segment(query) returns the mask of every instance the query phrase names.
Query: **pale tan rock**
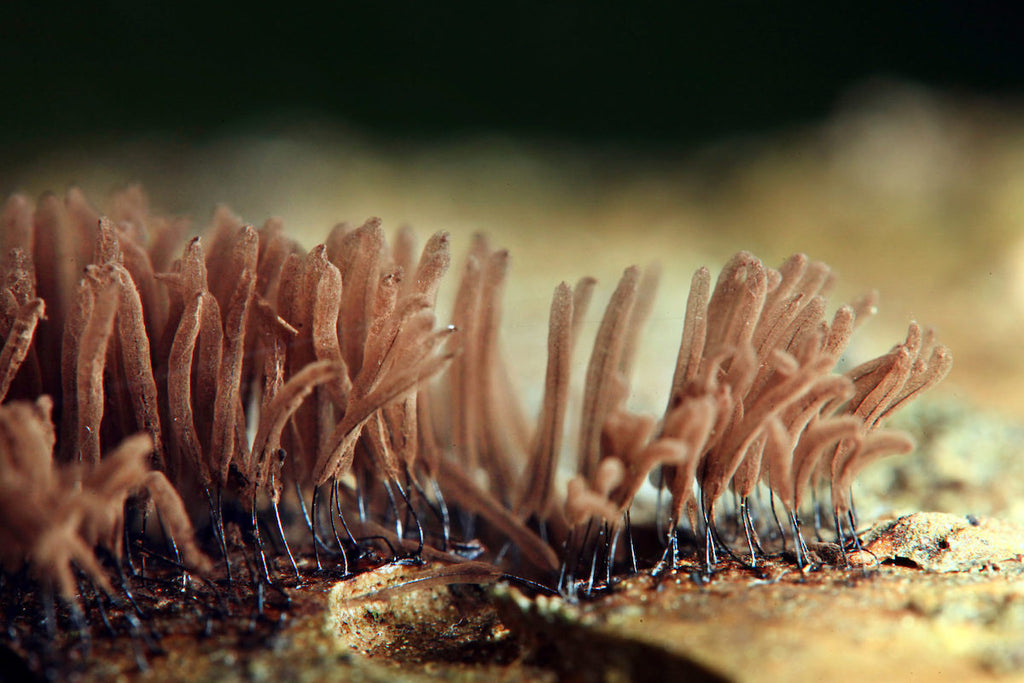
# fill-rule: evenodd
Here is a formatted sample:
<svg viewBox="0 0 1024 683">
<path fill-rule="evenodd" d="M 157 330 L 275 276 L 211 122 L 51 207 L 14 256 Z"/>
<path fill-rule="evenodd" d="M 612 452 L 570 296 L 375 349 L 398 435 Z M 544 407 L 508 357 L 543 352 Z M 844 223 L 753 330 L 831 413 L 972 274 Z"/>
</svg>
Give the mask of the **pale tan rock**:
<svg viewBox="0 0 1024 683">
<path fill-rule="evenodd" d="M 922 569 L 933 572 L 965 571 L 991 565 L 996 562 L 1018 558 L 1024 555 L 1024 527 L 994 519 L 967 517 L 943 513 L 915 513 L 878 526 L 870 532 L 864 545 L 866 551 L 874 555 L 879 561 L 898 560 L 908 561 Z"/>
</svg>

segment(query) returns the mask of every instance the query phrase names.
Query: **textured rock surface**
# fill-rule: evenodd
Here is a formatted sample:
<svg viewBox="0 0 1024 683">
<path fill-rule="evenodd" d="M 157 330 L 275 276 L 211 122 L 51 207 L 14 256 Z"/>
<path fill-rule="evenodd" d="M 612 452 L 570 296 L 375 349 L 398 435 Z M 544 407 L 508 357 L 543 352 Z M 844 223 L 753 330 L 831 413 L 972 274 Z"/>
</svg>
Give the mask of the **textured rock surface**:
<svg viewBox="0 0 1024 683">
<path fill-rule="evenodd" d="M 826 570 L 803 575 L 788 568 L 769 567 L 763 579 L 743 570 L 727 571 L 704 584 L 683 575 L 671 575 L 659 582 L 644 577 L 628 582 L 607 599 L 577 607 L 510 599 L 510 610 L 519 616 L 515 632 L 552 641 L 564 662 L 573 662 L 578 680 L 651 680 L 659 670 L 680 670 L 688 666 L 707 676 L 746 681 L 983 680 L 1012 680 L 1024 677 L 1024 567 L 1016 560 L 997 569 L 951 574 L 933 574 L 896 565 L 865 570 Z M 609 652 L 632 651 L 638 656 L 618 668 L 609 665 Z M 601 643 L 597 653 L 587 656 L 586 643 Z"/>
<path fill-rule="evenodd" d="M 1013 559 L 1019 561 L 1024 553 L 1024 527 L 993 519 L 960 516 L 942 513 L 915 513 L 877 526 L 865 538 L 864 549 L 880 561 L 887 560 L 907 561 L 922 569 L 932 572 L 966 571 Z"/>
<path fill-rule="evenodd" d="M 975 565 L 970 571 L 936 573 L 901 564 L 849 569 L 829 567 L 801 573 L 787 563 L 771 562 L 758 569 L 726 568 L 705 580 L 687 566 L 656 579 L 643 575 L 623 582 L 607 594 L 574 606 L 556 598 L 527 598 L 515 588 L 454 585 L 406 591 L 410 582 L 434 575 L 431 567 L 390 567 L 365 574 L 355 581 L 308 583 L 292 591 L 293 607 L 287 620 L 233 631 L 218 623 L 210 639 L 184 634 L 163 638 L 168 655 L 152 659 L 150 673 L 137 674 L 127 646 L 98 640 L 90 680 L 293 680 L 418 681 L 422 680 L 517 681 L 735 680 L 739 681 L 1024 680 L 1024 564 L 1014 559 Z M 919 522 L 918 539 L 938 530 L 958 529 L 957 523 Z M 879 531 L 877 539 L 895 537 Z"/>
</svg>

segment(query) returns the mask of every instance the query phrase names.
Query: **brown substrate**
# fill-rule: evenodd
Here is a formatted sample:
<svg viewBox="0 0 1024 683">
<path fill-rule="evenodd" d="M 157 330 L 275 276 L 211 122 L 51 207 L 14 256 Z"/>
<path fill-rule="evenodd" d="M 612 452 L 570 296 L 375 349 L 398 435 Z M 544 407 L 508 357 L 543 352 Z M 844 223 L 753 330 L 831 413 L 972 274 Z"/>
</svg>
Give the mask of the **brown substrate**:
<svg viewBox="0 0 1024 683">
<path fill-rule="evenodd" d="M 309 558 L 301 559 L 302 581 L 279 574 L 281 592 L 267 591 L 262 617 L 243 579 L 230 586 L 220 578 L 217 593 L 200 582 L 183 594 L 179 583 L 133 580 L 134 596 L 147 615 L 143 628 L 160 634 L 160 655 L 129 634 L 123 612 L 109 607 L 108 616 L 119 635 L 108 635 L 94 606 L 90 612 L 92 643 L 89 655 L 67 619 L 48 656 L 61 664 L 52 670 L 62 678 L 97 680 L 431 680 L 698 680 L 1004 680 L 1024 675 L 1024 567 L 1019 554 L 1003 561 L 979 556 L 962 571 L 941 573 L 919 569 L 908 556 L 927 545 L 953 557 L 973 549 L 949 540 L 951 534 L 982 547 L 995 541 L 997 531 L 1020 535 L 988 520 L 959 524 L 950 516 L 914 515 L 871 535 L 882 564 L 845 569 L 827 565 L 803 572 L 779 556 L 754 569 L 731 563 L 706 578 L 690 561 L 656 578 L 645 572 L 575 605 L 554 597 L 526 596 L 518 587 L 429 582 L 447 570 L 436 563 L 419 566 L 383 565 L 342 581 L 328 572 L 317 575 Z M 44 650 L 38 628 L 34 636 L 23 635 L 6 654 L 11 665 L 39 666 Z M 27 597 L 20 614 L 6 613 L 5 621 L 24 634 L 30 630 L 36 597 Z M 811 545 L 817 558 L 839 558 L 835 545 Z M 145 652 L 149 670 L 140 672 L 135 650 Z M 850 559 L 864 563 L 874 559 L 864 552 Z"/>
</svg>

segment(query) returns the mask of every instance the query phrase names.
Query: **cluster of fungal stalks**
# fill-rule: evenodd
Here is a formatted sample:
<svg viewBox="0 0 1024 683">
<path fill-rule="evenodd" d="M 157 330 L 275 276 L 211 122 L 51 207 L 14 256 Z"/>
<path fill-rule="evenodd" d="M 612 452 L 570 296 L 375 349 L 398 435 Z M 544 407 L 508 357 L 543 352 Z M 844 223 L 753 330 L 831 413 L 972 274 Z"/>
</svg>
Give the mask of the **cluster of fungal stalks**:
<svg viewBox="0 0 1024 683">
<path fill-rule="evenodd" d="M 467 566 L 467 576 L 517 574 L 569 596 L 659 558 L 637 558 L 631 534 L 630 505 L 648 478 L 666 495 L 663 568 L 675 566 L 679 528 L 692 530 L 709 572 L 728 548 L 715 517 L 731 489 L 750 564 L 767 555 L 764 538 L 792 542 L 798 564 L 810 562 L 798 519 L 812 490 L 830 490 L 834 528 L 841 548 L 858 542 L 849 489 L 857 472 L 879 457 L 912 449 L 910 437 L 882 426 L 891 414 L 949 372 L 951 353 L 915 324 L 892 351 L 839 375 L 834 369 L 853 331 L 875 309 L 872 296 L 826 316 L 826 295 L 834 279 L 826 266 L 796 254 L 775 271 L 744 251 L 731 258 L 713 286 L 707 268 L 694 274 L 668 406 L 661 417 L 632 413 L 625 405 L 642 328 L 657 287 L 657 269 L 627 268 L 604 311 L 585 375 L 575 473 L 566 486 L 561 478 L 573 356 L 595 281 L 557 285 L 551 306 L 544 396 L 535 422 L 515 395 L 498 339 L 510 256 L 477 237 L 463 266 L 450 326 L 438 325 L 434 311 L 438 287 L 451 262 L 447 234 L 434 234 L 419 253 L 408 229 L 388 243 L 376 218 L 359 227 L 336 226 L 323 243 L 306 252 L 273 219 L 257 230 L 219 209 L 205 235 L 187 241 L 187 222 L 150 215 L 143 193 L 135 187 L 114 196 L 104 217 L 76 190 L 32 202 L 15 195 L 4 206 L 0 334 L 0 559 L 8 573 L 23 567 L 72 603 L 79 589 L 74 567 L 106 593 L 111 562 L 118 572 L 147 541 L 138 521 L 154 504 L 178 569 L 227 582 L 239 530 L 254 583 L 262 585 L 316 569 L 351 573 L 374 555 L 392 561 L 442 560 Z M 249 524 L 225 523 L 226 510 L 242 511 Z M 208 541 L 205 555 L 194 538 L 193 524 Z M 754 495 L 759 486 L 770 492 L 771 505 Z M 777 522 L 776 505 L 782 506 L 789 529 Z"/>
</svg>

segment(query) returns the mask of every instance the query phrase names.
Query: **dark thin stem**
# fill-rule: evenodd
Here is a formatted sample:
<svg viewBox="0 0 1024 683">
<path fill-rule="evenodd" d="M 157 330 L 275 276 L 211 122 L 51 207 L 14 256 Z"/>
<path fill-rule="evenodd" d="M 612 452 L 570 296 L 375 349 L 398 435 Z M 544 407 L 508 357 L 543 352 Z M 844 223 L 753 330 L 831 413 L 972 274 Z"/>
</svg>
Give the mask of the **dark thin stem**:
<svg viewBox="0 0 1024 683">
<path fill-rule="evenodd" d="M 782 543 L 782 551 L 785 552 L 787 547 L 786 535 L 784 531 L 783 526 L 778 516 L 775 504 L 773 491 L 770 490 L 769 497 L 769 504 L 775 524 L 779 533 Z"/>
<path fill-rule="evenodd" d="M 170 552 L 176 562 L 181 563 L 180 555 L 174 538 L 168 531 L 162 517 L 158 511 L 157 517 L 161 532 L 164 537 Z M 185 591 L 188 589 L 189 575 L 187 571 L 182 571 L 181 578 L 181 590 Z"/>
<path fill-rule="evenodd" d="M 248 574 L 251 585 L 254 589 L 261 582 L 257 574 L 257 572 L 249 558 L 248 553 L 242 553 L 241 557 L 243 561 L 245 569 Z"/>
<path fill-rule="evenodd" d="M 631 515 L 629 509 L 625 513 L 625 522 L 626 534 L 629 546 L 632 574 L 638 573 L 638 567 L 636 553 L 632 531 L 631 520 Z"/>
<path fill-rule="evenodd" d="M 332 532 L 337 543 L 340 551 L 343 563 L 343 575 L 349 574 L 349 562 L 347 553 L 343 544 L 338 535 L 336 528 L 334 510 L 337 509 L 337 514 L 344 524 L 344 519 L 341 514 L 341 510 L 337 479 L 332 480 L 329 514 Z M 348 530 L 347 525 L 344 525 L 346 533 Z M 349 538 L 351 538 L 351 533 L 349 533 Z M 354 547 L 357 544 L 353 543 Z"/>
<path fill-rule="evenodd" d="M 704 563 L 705 573 L 710 574 L 713 572 L 718 560 L 717 555 L 712 524 L 713 514 L 708 508 L 703 491 L 701 497 L 701 513 L 704 526 Z"/>
<path fill-rule="evenodd" d="M 810 565 L 809 552 L 807 548 L 806 543 L 802 535 L 802 531 L 799 516 L 796 512 L 790 510 L 789 514 L 790 522 L 794 538 L 794 543 L 796 554 L 797 563 L 800 569 L 802 570 Z"/>
<path fill-rule="evenodd" d="M 864 550 L 859 539 L 859 535 L 857 531 L 857 525 L 856 516 L 852 508 L 852 503 L 851 508 L 848 512 L 848 518 L 850 525 L 850 530 L 854 547 L 855 550 L 859 551 Z"/>
<path fill-rule="evenodd" d="M 675 568 L 678 560 L 678 543 L 677 526 L 674 514 L 669 520 L 666 531 L 667 535 L 662 556 L 653 569 L 652 574 L 656 576 Z"/>
<path fill-rule="evenodd" d="M 136 575 L 136 569 L 133 561 L 131 552 L 130 523 L 127 513 L 129 507 L 126 503 L 125 510 L 125 520 L 122 528 L 123 534 L 123 541 L 125 552 L 125 559 L 132 577 Z M 143 522 L 143 535 L 145 532 L 145 525 Z"/>
<path fill-rule="evenodd" d="M 218 489 L 215 501 L 208 488 L 204 490 L 206 495 L 210 511 L 210 518 L 212 530 L 218 542 L 225 564 L 228 583 L 230 585 L 232 581 L 232 569 L 229 557 L 222 517 L 222 495 L 220 489 Z"/>
<path fill-rule="evenodd" d="M 418 515 L 415 510 L 406 492 L 397 479 L 394 483 L 400 495 L 406 504 L 408 510 L 411 515 L 416 527 L 418 545 L 413 554 L 414 557 L 418 557 L 422 554 L 424 546 L 424 535 L 423 528 Z"/>
<path fill-rule="evenodd" d="M 273 501 L 273 505 L 276 523 L 278 531 L 284 545 L 285 550 L 297 579 L 301 578 L 297 565 L 290 547 L 285 533 L 283 527 L 280 513 L 278 496 L 274 496 Z"/>
<path fill-rule="evenodd" d="M 144 643 L 153 653 L 162 650 L 157 644 L 152 641 L 142 628 L 141 623 L 136 615 L 127 610 L 121 609 L 128 624 L 128 629 L 134 657 L 136 665 L 140 672 L 145 672 L 149 671 L 149 665 L 142 647 Z M 116 607 L 117 603 L 111 600 L 111 603 Z"/>
<path fill-rule="evenodd" d="M 338 502 L 337 498 L 338 494 L 337 483 L 335 479 L 332 483 L 329 496 L 329 510 L 328 515 L 333 536 L 339 549 L 342 548 L 342 542 L 337 531 L 335 521 L 335 510 L 338 509 Z"/>
<path fill-rule="evenodd" d="M 141 524 L 141 539 L 143 543 L 148 536 L 149 530 L 148 524 L 149 520 L 149 506 L 143 509 Z M 140 559 L 140 563 L 139 576 L 144 579 L 146 578 L 147 563 L 147 559 L 144 554 Z M 215 534 L 216 536 L 216 531 L 214 528 Z"/>
<path fill-rule="evenodd" d="M 224 524 L 223 501 L 223 493 L 222 489 L 218 488 L 216 497 L 217 519 L 218 531 L 221 541 L 224 554 L 228 583 L 230 585 L 232 581 L 232 571 L 230 559 L 228 552 L 226 532 Z"/>
<path fill-rule="evenodd" d="M 734 488 L 731 492 L 733 512 L 733 516 L 735 519 L 739 519 L 741 515 L 741 501 L 739 495 Z M 734 534 L 730 540 L 735 540 L 735 536 Z"/>
<path fill-rule="evenodd" d="M 93 587 L 92 594 L 100 617 L 105 629 L 110 637 L 114 638 L 117 634 L 111 623 L 106 609 L 104 603 L 104 594 L 94 586 Z"/>
<path fill-rule="evenodd" d="M 746 540 L 751 556 L 751 564 L 756 567 L 758 562 L 758 551 L 761 555 L 765 554 L 759 543 L 753 521 L 750 514 L 749 499 L 745 496 L 740 499 L 740 515 Z"/>
<path fill-rule="evenodd" d="M 607 526 L 607 522 L 604 522 L 599 529 L 598 536 L 594 543 L 589 576 L 586 593 L 589 597 L 592 593 L 602 541 L 604 541 L 606 549 L 607 543 L 606 534 Z"/>
<path fill-rule="evenodd" d="M 353 547 L 357 547 L 358 543 L 351 532 L 345 519 L 341 506 L 340 482 L 335 479 L 334 484 L 335 494 L 337 506 L 338 517 L 342 524 L 344 530 L 350 543 Z"/>
<path fill-rule="evenodd" d="M 559 593 L 563 594 L 564 587 L 567 574 L 568 564 L 568 559 L 574 538 L 575 529 L 571 528 L 563 545 L 563 550 L 557 587 Z"/>
<path fill-rule="evenodd" d="M 435 481 L 434 483 L 434 492 L 438 500 L 437 505 L 432 501 L 420 483 L 418 478 L 414 476 L 407 466 L 405 473 L 406 475 L 407 485 L 410 495 L 414 492 L 423 500 L 425 505 L 436 518 L 441 522 L 443 538 L 442 539 L 441 550 L 447 551 L 448 545 L 448 535 L 447 520 L 448 512 Z"/>
<path fill-rule="evenodd" d="M 842 526 L 837 509 L 833 509 L 833 522 L 835 526 L 837 537 L 837 542 L 843 557 L 844 566 L 849 566 L 849 562 L 846 549 L 846 543 Z"/>
<path fill-rule="evenodd" d="M 593 524 L 593 519 L 589 519 L 585 531 L 580 543 L 576 559 L 576 562 L 569 576 L 570 580 L 574 580 L 575 575 L 579 570 L 583 563 L 585 550 L 588 543 Z"/>
<path fill-rule="evenodd" d="M 262 581 L 257 581 L 255 589 L 256 611 L 257 618 L 263 617 L 265 599 L 264 590 L 264 585 Z"/>
<path fill-rule="evenodd" d="M 310 529 L 313 539 L 315 563 L 318 572 L 323 570 L 319 554 L 319 541 L 316 530 L 317 522 L 317 503 L 319 487 L 314 487 L 312 498 L 311 507 Z"/>
<path fill-rule="evenodd" d="M 437 501 L 441 517 L 442 525 L 442 550 L 447 551 L 450 541 L 451 523 L 449 510 L 438 483 L 435 478 L 431 477 L 430 482 Z"/>
<path fill-rule="evenodd" d="M 502 546 L 499 551 L 496 555 L 492 563 L 499 566 L 504 560 L 506 554 L 512 549 L 513 545 L 511 541 L 506 541 Z"/>
<path fill-rule="evenodd" d="M 621 529 L 617 524 L 614 528 L 614 533 L 611 538 L 610 544 L 606 561 L 606 569 L 605 582 L 607 586 L 610 586 L 612 582 L 612 574 L 617 550 L 617 546 L 621 530 Z"/>
<path fill-rule="evenodd" d="M 354 537 L 349 528 L 339 504 L 338 511 L 338 517 L 347 536 L 352 546 L 357 552 L 357 559 L 361 556 L 359 553 L 359 543 Z M 344 570 L 347 575 L 349 567 L 348 557 L 343 547 L 342 552 L 344 559 Z"/>
<path fill-rule="evenodd" d="M 500 579 L 521 585 L 537 592 L 550 596 L 557 596 L 559 593 L 547 586 L 525 578 L 510 574 L 502 574 Z"/>
<path fill-rule="evenodd" d="M 401 514 L 398 508 L 394 493 L 388 480 L 384 479 L 382 482 L 388 497 L 390 506 L 395 516 L 395 524 L 396 536 L 400 543 L 404 538 L 404 531 L 401 519 Z"/>
<path fill-rule="evenodd" d="M 312 533 L 312 525 L 311 521 L 298 480 L 294 481 L 294 487 L 296 495 L 302 515 L 308 530 Z"/>
<path fill-rule="evenodd" d="M 271 576 L 261 535 L 259 529 L 257 506 L 257 495 L 254 488 L 252 499 L 251 512 L 253 533 L 256 546 L 256 558 L 258 568 L 262 569 L 263 577 L 269 585 L 273 583 Z"/>
<path fill-rule="evenodd" d="M 816 487 L 812 485 L 811 488 L 811 500 L 814 516 L 814 523 L 815 537 L 818 542 L 823 542 L 822 529 L 822 513 L 820 501 L 818 499 Z"/>
<path fill-rule="evenodd" d="M 850 519 L 851 529 L 854 530 L 854 535 L 856 536 L 855 530 L 858 526 L 856 510 L 856 506 L 853 494 L 852 485 L 848 494 L 849 504 L 848 515 Z"/>
<path fill-rule="evenodd" d="M 660 465 L 654 473 L 656 477 L 656 501 L 655 516 L 656 534 L 657 538 L 662 539 L 665 531 L 662 517 L 664 486 L 664 474 Z M 629 513 L 627 510 L 627 529 L 629 528 L 628 519 Z M 636 570 L 635 567 L 636 563 L 634 557 L 634 574 Z M 632 548 L 632 538 L 630 533 L 630 542 Z"/>
<path fill-rule="evenodd" d="M 729 544 L 724 541 L 719 534 L 714 514 L 712 509 L 709 519 L 711 523 L 710 526 L 712 538 L 715 543 L 717 552 L 723 552 L 730 558 L 739 564 L 752 569 L 756 567 L 747 563 L 733 551 Z"/>
<path fill-rule="evenodd" d="M 311 518 L 303 497 L 300 484 L 296 481 L 294 485 L 296 495 L 305 524 L 314 539 L 314 545 L 325 551 L 329 550 L 319 539 L 314 532 Z"/>
<path fill-rule="evenodd" d="M 417 525 L 419 525 L 419 520 L 410 501 L 410 497 L 407 495 L 402 495 L 403 498 L 406 503 L 406 506 L 404 518 L 404 528 L 408 529 L 410 526 L 410 521 L 414 520 Z M 395 486 L 401 489 L 403 489 L 397 476 L 394 480 Z M 406 471 L 406 476 L 407 482 L 406 487 L 410 489 L 409 493 L 413 492 L 408 482 L 408 471 Z M 422 528 L 420 528 L 420 534 L 422 537 Z"/>
<path fill-rule="evenodd" d="M 125 574 L 119 562 L 115 562 L 121 588 L 126 598 L 139 618 L 143 618 L 144 614 L 136 601 L 130 586 L 128 578 Z"/>
<path fill-rule="evenodd" d="M 462 539 L 468 541 L 475 538 L 476 530 L 476 515 L 464 508 L 459 508 L 459 520 L 462 531 Z"/>
<path fill-rule="evenodd" d="M 357 507 L 360 524 L 365 525 L 367 518 L 367 509 L 365 493 L 366 484 L 363 477 L 357 474 L 356 489 Z"/>
</svg>

